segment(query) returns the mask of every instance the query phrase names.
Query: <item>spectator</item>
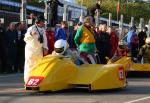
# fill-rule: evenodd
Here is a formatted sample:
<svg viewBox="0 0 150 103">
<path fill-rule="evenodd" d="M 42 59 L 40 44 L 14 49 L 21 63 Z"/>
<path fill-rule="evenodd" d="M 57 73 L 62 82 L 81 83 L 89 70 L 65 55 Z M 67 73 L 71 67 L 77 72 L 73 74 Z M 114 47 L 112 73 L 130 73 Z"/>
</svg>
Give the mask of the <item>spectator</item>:
<svg viewBox="0 0 150 103">
<path fill-rule="evenodd" d="M 74 22 L 72 21 L 70 21 L 69 29 L 69 33 L 68 40 L 69 48 L 75 48 L 76 47 L 74 43 L 74 37 L 75 33 L 74 26 Z"/>
<path fill-rule="evenodd" d="M 139 53 L 139 61 L 143 63 L 150 63 L 150 37 L 147 37 L 145 41 L 147 43 L 141 47 Z M 143 62 L 142 60 L 143 57 Z"/>
<path fill-rule="evenodd" d="M 2 28 L 1 20 L 0 22 L 0 73 L 4 73 L 5 71 L 5 65 L 6 67 L 5 62 L 6 62 L 5 55 L 6 57 L 5 52 L 5 41 L 4 43 L 5 35 L 5 31 L 3 27 Z"/>
<path fill-rule="evenodd" d="M 98 33 L 95 38 L 96 38 L 96 46 L 98 50 L 99 58 L 100 56 L 100 61 L 102 64 L 106 64 L 107 62 L 106 57 L 110 57 L 110 52 L 111 48 L 110 41 L 110 36 L 106 31 L 106 25 L 104 24 L 102 25 L 101 26 L 101 31 L 99 32 Z"/>
<path fill-rule="evenodd" d="M 137 61 L 138 47 L 138 38 L 136 32 L 136 27 L 134 26 L 132 27 L 131 28 L 127 35 L 127 40 L 129 51 L 130 51 L 132 60 L 135 62 Z"/>
<path fill-rule="evenodd" d="M 67 40 L 67 25 L 65 21 L 62 21 L 61 24 L 61 26 L 56 28 L 55 35 L 55 41 L 59 40 L 60 39 Z"/>
<path fill-rule="evenodd" d="M 139 48 L 141 48 L 144 44 L 145 46 L 145 40 L 147 37 L 146 31 L 148 30 L 147 27 L 144 27 L 142 31 L 140 32 L 139 32 L 138 36 L 139 44 Z"/>
<path fill-rule="evenodd" d="M 25 34 L 27 30 L 27 25 L 25 21 L 21 21 L 21 25 L 22 33 Z"/>
<path fill-rule="evenodd" d="M 133 26 L 133 28 L 132 26 L 127 34 L 127 40 L 129 51 L 131 48 L 131 38 L 135 33 L 136 35 L 136 26 Z"/>
<path fill-rule="evenodd" d="M 25 35 L 24 41 L 26 42 L 25 51 L 25 60 L 24 75 L 24 81 L 27 82 L 28 76 L 30 74 L 28 74 L 31 70 L 31 69 L 43 56 L 44 55 L 48 54 L 47 40 L 44 27 L 45 25 L 45 20 L 43 16 L 39 15 L 36 19 L 36 21 L 35 25 L 32 26 L 28 28 L 28 29 Z"/>
<path fill-rule="evenodd" d="M 102 25 L 101 23 L 98 27 L 96 32 L 99 34 L 102 32 Z"/>
<path fill-rule="evenodd" d="M 111 57 L 115 54 L 115 52 L 118 46 L 118 43 L 119 39 L 115 31 L 112 30 L 114 29 L 110 26 L 109 25 L 108 29 L 107 33 L 108 32 L 110 36 L 110 40 L 111 50 L 110 58 Z"/>
<path fill-rule="evenodd" d="M 49 28 L 47 28 L 46 31 L 46 35 L 48 43 L 48 53 L 51 54 L 54 49 L 54 30 L 53 30 Z"/>
<path fill-rule="evenodd" d="M 19 72 L 23 72 L 24 68 L 23 70 L 24 66 L 25 56 L 25 43 L 23 39 L 24 39 L 24 35 L 26 30 L 23 23 L 19 23 L 15 26 L 17 26 L 17 31 L 18 35 L 16 36 L 18 36 L 17 41 L 17 65 L 16 70 Z"/>
<path fill-rule="evenodd" d="M 76 49 L 77 48 L 74 40 L 77 30 L 82 24 L 83 23 L 77 23 L 74 27 L 72 34 L 73 33 L 71 38 L 67 39 L 69 40 L 69 44 L 71 44 L 70 48 Z"/>
<path fill-rule="evenodd" d="M 30 20 L 31 18 L 31 23 L 28 25 L 30 26 L 35 24 L 35 21 L 36 17 L 34 13 L 30 13 L 29 18 Z"/>
<path fill-rule="evenodd" d="M 16 72 L 16 56 L 17 50 L 16 46 L 17 36 L 17 32 L 15 27 L 15 23 L 10 23 L 8 29 L 6 31 L 6 39 L 5 37 L 6 43 L 6 51 L 7 57 L 6 55 L 7 62 L 6 60 L 7 64 L 6 71 L 8 73 Z"/>
</svg>

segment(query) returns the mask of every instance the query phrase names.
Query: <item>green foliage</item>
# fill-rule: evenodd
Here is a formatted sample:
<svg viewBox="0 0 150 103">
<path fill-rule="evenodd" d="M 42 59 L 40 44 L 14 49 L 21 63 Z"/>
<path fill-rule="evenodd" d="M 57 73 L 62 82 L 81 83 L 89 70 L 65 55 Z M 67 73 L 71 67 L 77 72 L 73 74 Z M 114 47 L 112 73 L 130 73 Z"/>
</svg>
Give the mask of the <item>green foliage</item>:
<svg viewBox="0 0 150 103">
<path fill-rule="evenodd" d="M 96 3 L 97 0 L 81 0 L 76 0 L 76 3 L 80 5 L 82 4 L 82 1 L 83 1 L 83 6 L 86 6 L 88 8 L 92 6 Z"/>
<path fill-rule="evenodd" d="M 120 14 L 123 14 L 124 16 L 124 22 L 129 23 L 132 16 L 135 18 L 135 22 L 138 23 L 139 23 L 140 18 L 144 18 L 145 23 L 147 23 L 150 18 L 150 3 L 139 2 L 131 3 L 121 2 L 120 5 Z M 109 18 L 108 17 L 109 12 L 111 12 L 113 15 L 113 19 L 116 20 L 117 18 L 117 1 L 113 0 L 109 1 L 111 0 L 106 0 L 106 1 L 102 3 L 101 7 L 103 12 L 102 16 Z"/>
<path fill-rule="evenodd" d="M 138 23 L 139 23 L 140 18 L 144 18 L 145 23 L 147 23 L 150 18 L 150 3 L 140 2 L 129 2 L 127 3 L 128 0 L 120 0 L 120 12 L 119 17 L 121 13 L 122 14 L 124 15 L 124 22 L 129 23 L 131 19 L 131 17 L 134 17 L 135 18 L 135 22 Z M 104 17 L 108 18 L 109 17 L 109 13 L 113 13 L 112 14 L 113 17 L 111 17 L 115 20 L 117 20 L 117 8 L 118 0 L 102 0 L 102 4 L 101 6 L 102 12 L 101 16 Z M 95 4 L 96 2 L 96 0 L 83 0 L 83 4 L 84 6 L 89 7 Z M 81 4 L 81 2 L 82 0 L 76 0 L 78 4 L 82 5 Z"/>
</svg>

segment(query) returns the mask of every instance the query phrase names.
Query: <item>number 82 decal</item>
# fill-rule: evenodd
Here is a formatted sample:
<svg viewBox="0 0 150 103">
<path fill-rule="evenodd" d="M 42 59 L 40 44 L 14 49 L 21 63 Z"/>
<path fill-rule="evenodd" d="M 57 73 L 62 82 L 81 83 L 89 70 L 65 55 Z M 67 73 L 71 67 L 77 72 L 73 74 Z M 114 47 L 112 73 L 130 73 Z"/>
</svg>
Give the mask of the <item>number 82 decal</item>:
<svg viewBox="0 0 150 103">
<path fill-rule="evenodd" d="M 25 85 L 30 86 L 36 86 L 45 78 L 43 77 L 30 77 L 28 80 L 27 84 Z"/>
</svg>

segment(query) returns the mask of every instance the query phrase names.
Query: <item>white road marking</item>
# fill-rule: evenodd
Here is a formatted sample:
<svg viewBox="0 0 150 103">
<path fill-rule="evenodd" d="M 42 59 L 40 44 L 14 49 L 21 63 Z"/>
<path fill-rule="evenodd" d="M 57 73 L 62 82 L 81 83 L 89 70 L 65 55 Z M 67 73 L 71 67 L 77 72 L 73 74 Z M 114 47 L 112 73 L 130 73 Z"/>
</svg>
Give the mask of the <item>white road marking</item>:
<svg viewBox="0 0 150 103">
<path fill-rule="evenodd" d="M 149 96 L 147 97 L 146 97 L 134 100 L 126 102 L 123 103 L 132 103 L 142 101 L 148 99 L 150 99 L 150 96 Z"/>
</svg>

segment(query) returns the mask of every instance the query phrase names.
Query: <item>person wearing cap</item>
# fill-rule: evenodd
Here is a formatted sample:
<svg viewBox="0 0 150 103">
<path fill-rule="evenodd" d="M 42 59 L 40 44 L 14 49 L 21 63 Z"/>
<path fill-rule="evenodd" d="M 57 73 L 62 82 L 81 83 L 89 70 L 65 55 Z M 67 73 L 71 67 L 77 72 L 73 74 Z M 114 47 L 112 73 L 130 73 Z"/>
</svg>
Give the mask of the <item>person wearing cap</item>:
<svg viewBox="0 0 150 103">
<path fill-rule="evenodd" d="M 145 45 L 143 45 L 140 49 L 138 56 L 139 61 L 143 63 L 150 63 L 150 37 L 147 37 L 145 41 Z M 141 61 L 142 59 L 143 57 L 143 61 Z"/>
<path fill-rule="evenodd" d="M 96 46 L 95 42 L 94 33 L 93 29 L 91 27 L 93 23 L 92 20 L 93 19 L 89 16 L 85 18 L 83 25 L 82 25 L 78 28 L 75 36 L 74 39 L 76 45 L 79 49 L 79 52 L 80 50 L 82 56 L 82 53 L 85 58 L 87 55 L 87 54 L 91 54 L 95 52 L 96 50 Z"/>
<path fill-rule="evenodd" d="M 108 62 L 109 63 L 113 63 L 120 59 L 121 57 L 126 56 L 127 56 L 128 50 L 127 43 L 125 41 L 121 40 L 118 45 L 117 49 L 114 55 Z"/>
<path fill-rule="evenodd" d="M 29 27 L 25 35 L 24 40 L 26 42 L 25 51 L 25 59 L 24 74 L 24 81 L 26 82 L 28 79 L 29 72 L 30 72 L 33 66 L 34 65 L 45 55 L 48 53 L 47 38 L 46 39 L 45 28 L 44 30 L 45 22 L 44 24 L 45 20 L 44 17 L 41 15 L 37 16 L 37 17 L 35 21 L 35 24 L 33 26 Z"/>
</svg>

